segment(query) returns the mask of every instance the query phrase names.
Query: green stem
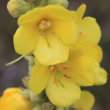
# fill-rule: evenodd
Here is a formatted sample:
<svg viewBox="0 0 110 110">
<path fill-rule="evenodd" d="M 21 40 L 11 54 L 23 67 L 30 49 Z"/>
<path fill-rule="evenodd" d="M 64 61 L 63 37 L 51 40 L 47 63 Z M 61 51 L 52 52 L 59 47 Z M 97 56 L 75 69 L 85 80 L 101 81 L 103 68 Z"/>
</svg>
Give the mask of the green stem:
<svg viewBox="0 0 110 110">
<path fill-rule="evenodd" d="M 24 55 L 22 56 L 21 56 L 18 58 L 4 65 L 9 66 L 16 63 L 22 59 L 23 57 L 24 59 Z"/>
</svg>

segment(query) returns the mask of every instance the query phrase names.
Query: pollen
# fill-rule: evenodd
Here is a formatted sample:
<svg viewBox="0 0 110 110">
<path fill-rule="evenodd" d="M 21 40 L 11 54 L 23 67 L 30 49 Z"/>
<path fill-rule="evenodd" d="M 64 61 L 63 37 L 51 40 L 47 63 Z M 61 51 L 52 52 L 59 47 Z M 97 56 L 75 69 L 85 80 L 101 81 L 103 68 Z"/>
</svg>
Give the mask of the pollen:
<svg viewBox="0 0 110 110">
<path fill-rule="evenodd" d="M 42 31 L 44 31 L 51 27 L 51 22 L 47 20 L 41 20 L 41 22 L 39 24 L 39 29 Z"/>
</svg>

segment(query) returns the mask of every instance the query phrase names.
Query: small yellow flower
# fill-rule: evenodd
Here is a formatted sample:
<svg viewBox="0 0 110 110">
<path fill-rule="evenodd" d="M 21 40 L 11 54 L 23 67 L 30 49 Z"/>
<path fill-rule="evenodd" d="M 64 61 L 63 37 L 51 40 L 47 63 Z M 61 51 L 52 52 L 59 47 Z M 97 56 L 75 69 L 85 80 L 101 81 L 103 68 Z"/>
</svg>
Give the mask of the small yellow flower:
<svg viewBox="0 0 110 110">
<path fill-rule="evenodd" d="M 6 90 L 5 90 L 2 97 L 0 99 L 0 110 L 32 110 L 29 104 L 30 103 L 28 99 L 21 95 L 22 91 L 21 89 L 17 88 L 10 88 Z"/>
<path fill-rule="evenodd" d="M 53 65 L 67 60 L 69 51 L 69 46 L 73 44 L 74 44 L 77 39 L 77 27 L 75 22 L 74 21 L 73 17 L 75 16 L 75 12 L 71 13 L 72 12 L 68 10 L 61 6 L 57 5 L 49 5 L 47 6 L 39 8 L 36 8 L 28 12 L 22 16 L 18 19 L 18 22 L 20 26 L 14 36 L 14 46 L 17 53 L 24 55 L 28 54 L 32 52 L 33 52 L 38 61 L 46 65 Z"/>
<path fill-rule="evenodd" d="M 76 12 L 77 12 L 78 18 L 76 19 L 78 26 L 79 36 L 79 40 L 87 42 L 87 43 L 98 44 L 100 40 L 101 36 L 101 31 L 99 26 L 98 23 L 97 23 L 95 18 L 91 17 L 85 17 L 83 18 L 86 8 L 86 5 L 84 4 L 80 6 Z"/>
<path fill-rule="evenodd" d="M 93 104 L 94 106 L 95 99 L 93 95 L 88 91 L 82 91 L 81 94 L 81 96 L 79 100 L 75 102 L 74 106 L 75 108 L 75 110 L 92 110 Z"/>
<path fill-rule="evenodd" d="M 58 106 L 64 107 L 69 106 L 75 102 L 80 96 L 80 87 L 78 86 L 90 86 L 99 84 L 100 85 L 105 83 L 107 79 L 106 75 L 107 73 L 99 66 L 98 66 L 102 58 L 102 52 L 99 46 L 95 45 L 91 45 L 86 43 L 78 42 L 77 42 L 73 48 L 71 48 L 69 57 L 67 61 L 65 62 L 54 65 L 48 66 L 43 65 L 36 61 L 36 65 L 32 68 L 32 73 L 30 79 L 29 86 L 32 91 L 37 94 L 39 93 L 46 88 L 46 92 L 48 97 L 52 103 Z"/>
</svg>

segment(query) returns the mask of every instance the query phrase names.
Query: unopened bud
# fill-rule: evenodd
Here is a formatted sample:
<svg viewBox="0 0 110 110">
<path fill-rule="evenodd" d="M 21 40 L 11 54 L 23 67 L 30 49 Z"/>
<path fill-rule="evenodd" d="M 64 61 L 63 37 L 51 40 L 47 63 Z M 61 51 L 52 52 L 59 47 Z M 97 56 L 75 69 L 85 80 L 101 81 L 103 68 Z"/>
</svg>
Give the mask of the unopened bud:
<svg viewBox="0 0 110 110">
<path fill-rule="evenodd" d="M 61 5 L 65 7 L 66 8 L 67 8 L 69 4 L 68 0 L 48 0 L 48 4 L 52 4 Z"/>
<path fill-rule="evenodd" d="M 32 109 L 35 110 L 45 110 L 43 109 L 41 104 L 36 104 L 34 108 Z"/>
<path fill-rule="evenodd" d="M 10 14 L 14 17 L 19 17 L 20 16 L 29 10 L 32 9 L 33 5 L 32 3 L 31 5 L 31 3 L 24 0 L 10 0 L 7 5 L 7 8 Z"/>
<path fill-rule="evenodd" d="M 44 102 L 46 99 L 46 97 L 44 93 L 43 92 L 39 94 L 37 94 L 37 95 L 32 92 L 30 92 L 30 99 L 32 102 L 41 103 L 39 102 Z"/>
</svg>

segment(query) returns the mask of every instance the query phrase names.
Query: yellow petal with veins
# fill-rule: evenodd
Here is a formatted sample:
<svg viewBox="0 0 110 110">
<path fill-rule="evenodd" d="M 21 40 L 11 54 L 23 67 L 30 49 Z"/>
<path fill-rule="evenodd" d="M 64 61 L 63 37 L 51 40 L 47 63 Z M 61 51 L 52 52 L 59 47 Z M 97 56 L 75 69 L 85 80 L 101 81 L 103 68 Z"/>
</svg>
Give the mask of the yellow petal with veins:
<svg viewBox="0 0 110 110">
<path fill-rule="evenodd" d="M 90 17 L 85 17 L 81 22 L 79 26 L 79 40 L 87 42 L 87 43 L 98 44 L 101 38 L 101 30 L 98 24 L 94 18 Z"/>
<path fill-rule="evenodd" d="M 37 34 L 36 27 L 33 25 L 24 25 L 26 26 L 22 25 L 24 26 L 20 26 L 17 30 L 14 36 L 14 47 L 17 53 L 24 55 L 28 54 L 34 50 L 32 49 L 34 49 L 37 38 L 38 32 Z"/>
<path fill-rule="evenodd" d="M 40 93 L 42 91 L 46 88 L 50 74 L 49 75 L 48 67 L 40 64 L 38 62 L 37 65 L 33 66 L 30 78 L 29 85 L 30 90 L 31 90 L 36 94 Z"/>
<path fill-rule="evenodd" d="M 57 36 L 58 34 L 59 39 L 60 37 L 61 39 L 64 43 L 68 45 L 72 45 L 77 41 L 78 37 L 77 33 L 78 35 L 78 31 L 77 26 L 73 20 L 62 20 L 64 21 L 60 20 L 56 20 L 53 25 L 53 31 L 54 31 Z"/>
<path fill-rule="evenodd" d="M 91 110 L 95 102 L 95 99 L 93 95 L 88 91 L 82 91 L 81 94 L 81 96 L 79 100 L 75 102 L 76 103 L 72 106 L 75 107 L 75 110 Z"/>
<path fill-rule="evenodd" d="M 54 79 L 54 76 L 52 76 L 51 79 L 48 84 L 46 89 L 46 93 L 50 101 L 57 106 L 62 107 L 67 107 L 71 105 L 77 100 L 80 98 L 80 91 L 81 93 L 79 86 L 78 86 L 72 81 L 68 79 L 65 79 L 63 76 L 59 78 L 58 76 L 59 81 L 58 79 L 56 83 L 53 83 Z"/>
<path fill-rule="evenodd" d="M 102 69 L 98 63 L 97 63 L 93 65 L 94 73 L 95 81 L 95 85 L 102 85 L 106 83 L 107 81 L 107 73 L 105 69 L 104 71 L 103 67 Z"/>
<path fill-rule="evenodd" d="M 81 20 L 85 13 L 86 7 L 86 5 L 85 4 L 81 5 L 77 10 L 78 18 L 79 19 Z"/>
<path fill-rule="evenodd" d="M 68 20 L 72 18 L 70 17 L 73 17 L 75 13 L 76 12 L 72 13 L 70 13 L 72 12 L 63 7 L 59 5 L 48 5 L 48 6 L 37 8 L 35 8 L 29 11 L 25 14 L 21 16 L 18 20 L 18 23 L 22 25 L 23 24 L 25 24 L 30 23 L 28 24 L 33 23 L 38 23 L 41 19 L 45 18 L 43 19 L 55 19 L 53 20 L 59 19 L 63 19 L 61 20 L 65 19 L 69 19 Z"/>
<path fill-rule="evenodd" d="M 47 34 L 47 37 L 46 35 L 44 36 L 39 36 L 39 37 L 36 48 L 35 47 L 34 54 L 35 56 L 39 62 L 45 65 L 53 65 L 59 63 L 64 62 L 68 59 L 69 49 L 64 43 L 63 45 L 63 42 L 57 37 L 55 35 Z"/>
<path fill-rule="evenodd" d="M 80 43 L 78 43 L 74 46 L 70 52 L 69 60 L 68 60 L 66 64 L 70 67 L 69 68 L 68 72 L 73 79 L 76 83 L 82 86 L 92 86 L 94 84 L 95 80 L 92 67 L 94 63 L 99 62 L 100 62 L 100 61 L 102 58 L 102 53 L 99 47 L 95 45 L 92 45 L 84 43 L 78 42 Z"/>
</svg>

